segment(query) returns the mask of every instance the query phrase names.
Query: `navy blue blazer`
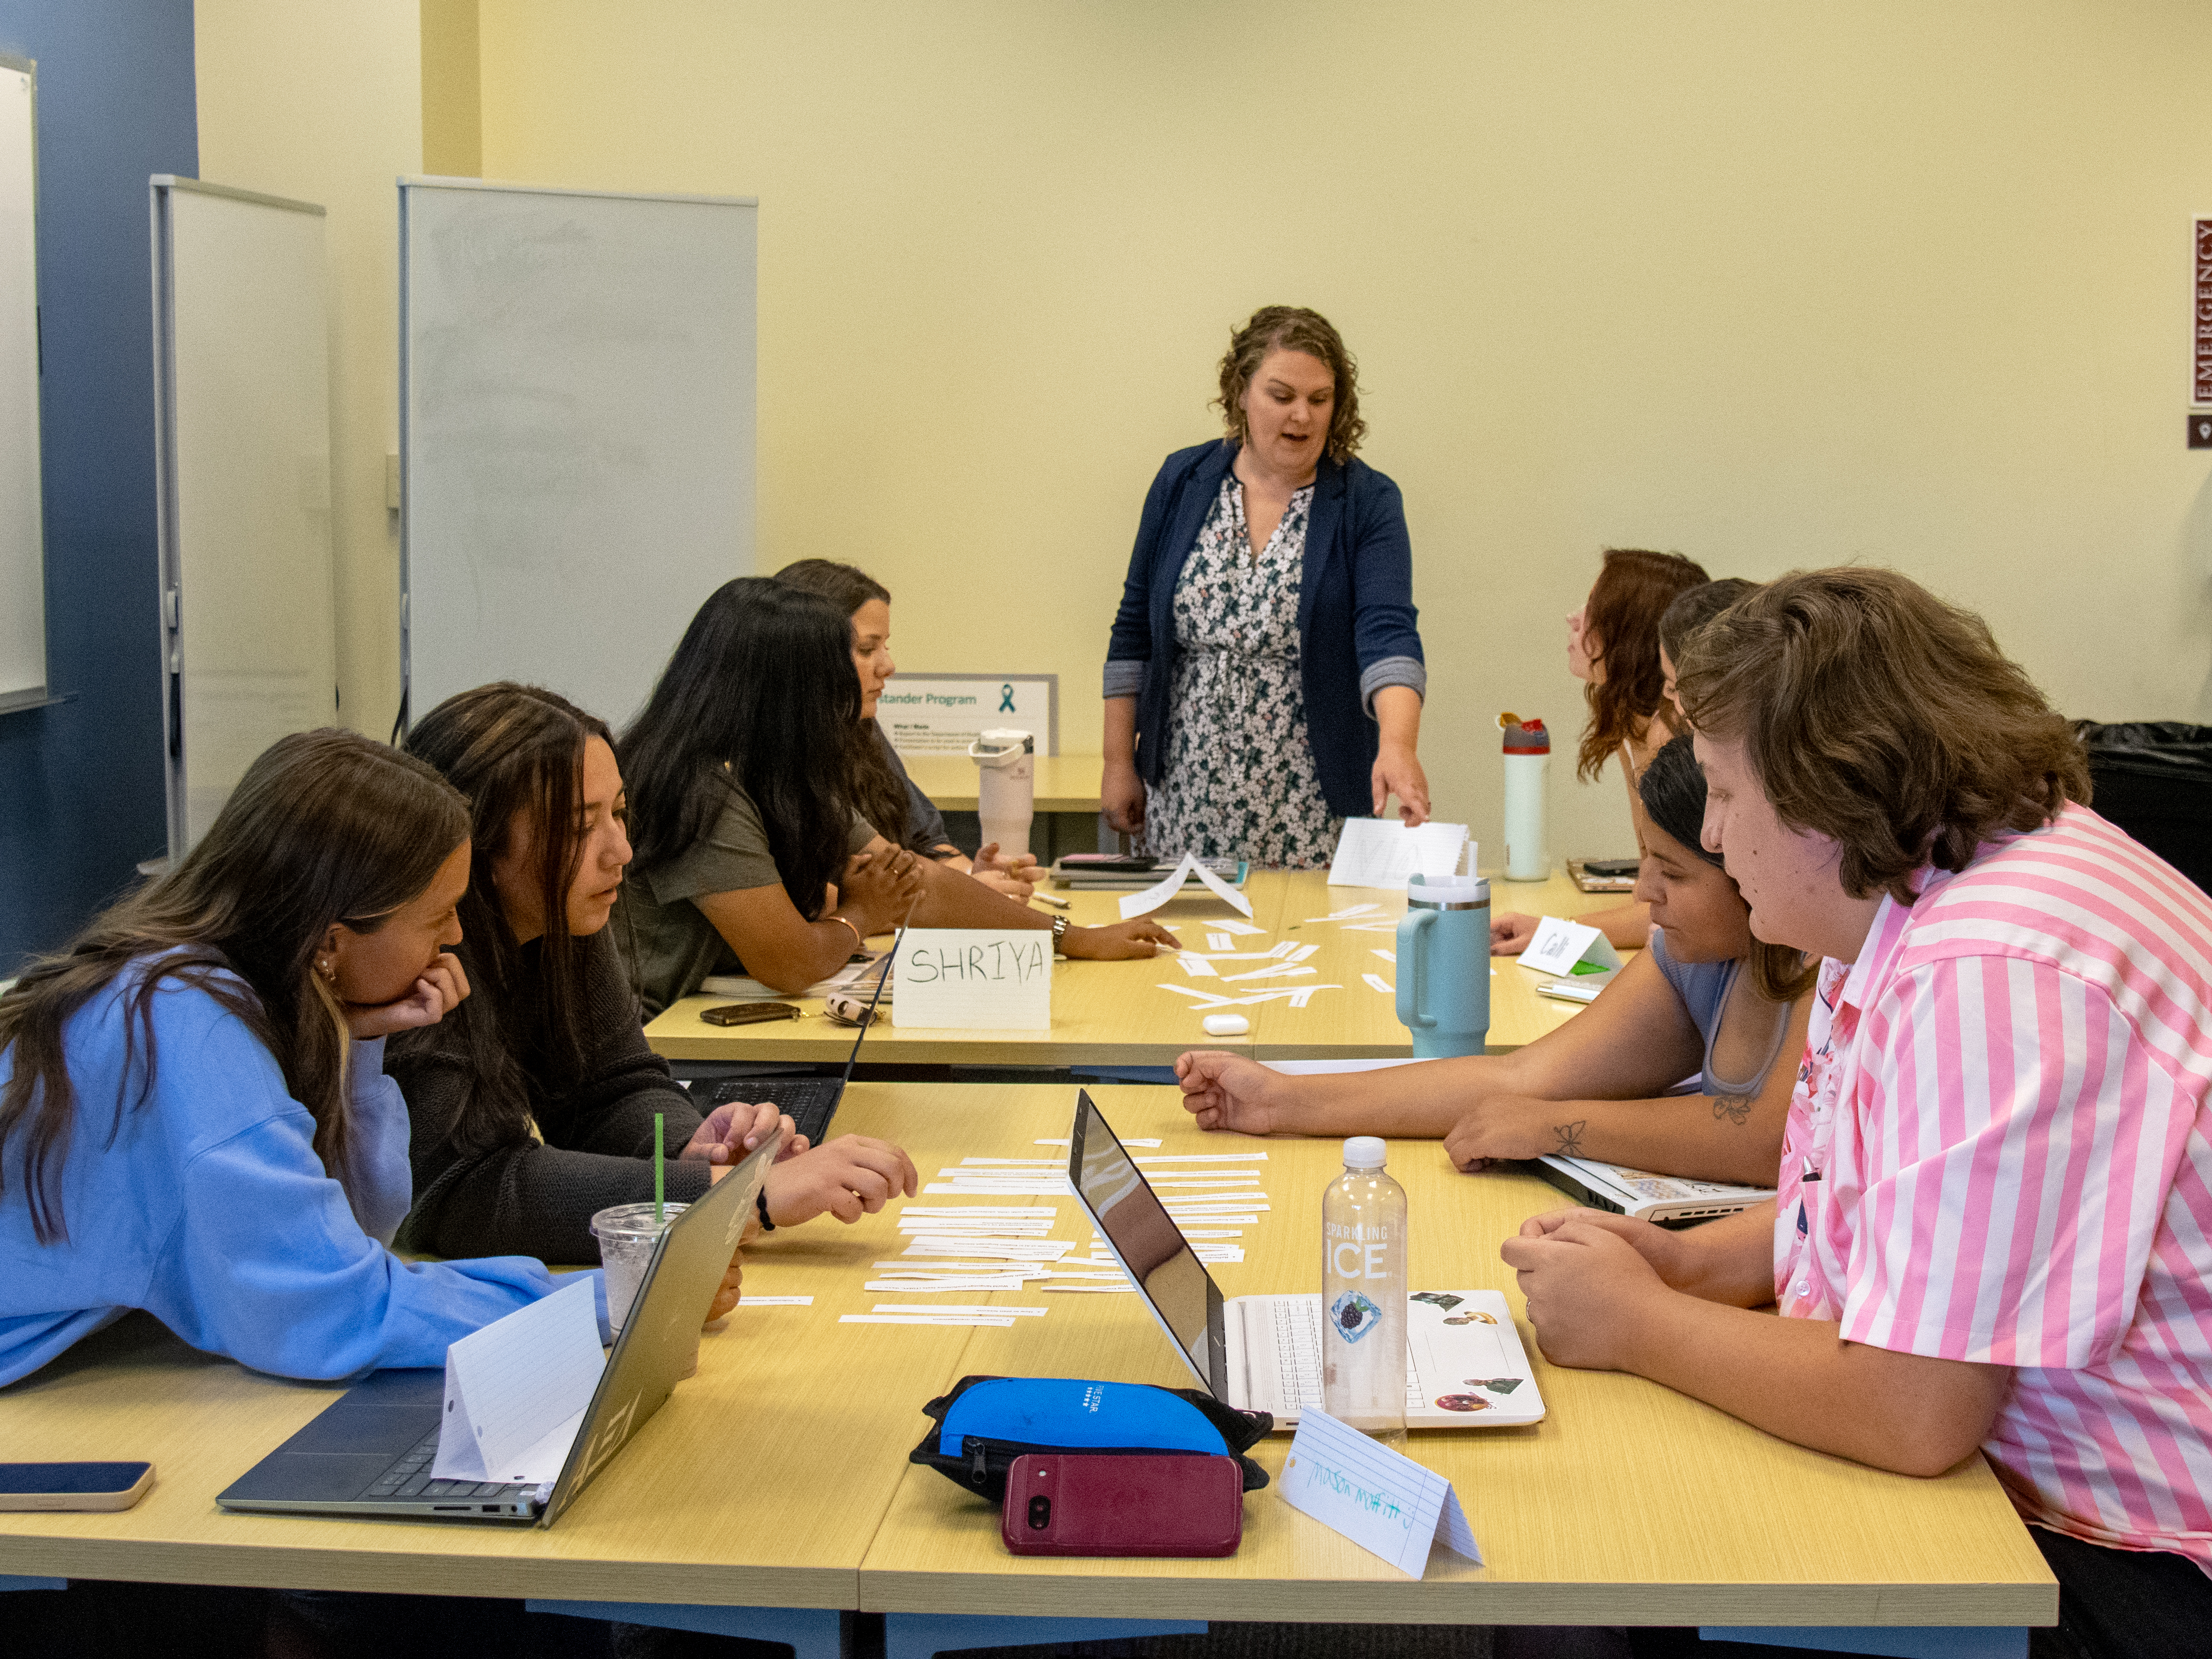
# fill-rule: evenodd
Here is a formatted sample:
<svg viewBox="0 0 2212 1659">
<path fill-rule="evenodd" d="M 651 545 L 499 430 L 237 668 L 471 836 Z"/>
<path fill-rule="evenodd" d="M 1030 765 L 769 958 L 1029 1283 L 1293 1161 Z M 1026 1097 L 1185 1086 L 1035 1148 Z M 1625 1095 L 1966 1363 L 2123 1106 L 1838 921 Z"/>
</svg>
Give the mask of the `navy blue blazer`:
<svg viewBox="0 0 2212 1659">
<path fill-rule="evenodd" d="M 1341 465 L 1324 457 L 1319 465 L 1307 529 L 1297 617 L 1305 714 L 1322 788 L 1332 813 L 1364 817 L 1373 811 L 1370 776 L 1379 733 L 1367 706 L 1377 688 L 1399 683 L 1425 692 L 1425 665 L 1410 591 L 1410 542 L 1399 489 L 1389 477 L 1356 459 Z M 1147 495 L 1109 648 L 1105 695 L 1138 695 L 1136 768 L 1147 784 L 1159 784 L 1170 714 L 1169 696 L 1176 652 L 1172 604 L 1179 576 L 1237 452 L 1233 441 L 1218 440 L 1169 456 Z"/>
</svg>

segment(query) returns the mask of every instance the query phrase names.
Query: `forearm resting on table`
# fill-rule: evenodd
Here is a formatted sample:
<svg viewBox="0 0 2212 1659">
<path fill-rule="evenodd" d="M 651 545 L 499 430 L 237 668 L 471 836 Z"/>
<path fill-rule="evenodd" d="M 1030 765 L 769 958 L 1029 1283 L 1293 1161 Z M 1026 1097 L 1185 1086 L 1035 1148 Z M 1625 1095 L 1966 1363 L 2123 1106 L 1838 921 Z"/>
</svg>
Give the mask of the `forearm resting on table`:
<svg viewBox="0 0 2212 1659">
<path fill-rule="evenodd" d="M 1552 1121 L 1546 1126 L 1557 1142 L 1537 1153 L 1582 1158 L 1695 1179 L 1771 1188 L 1776 1183 L 1780 1147 L 1780 1124 L 1740 1115 L 1735 1099 L 1693 1095 L 1629 1100 L 1562 1100 L 1550 1103 Z"/>
<path fill-rule="evenodd" d="M 1888 1471 L 1932 1477 L 1958 1464 L 1985 1439 L 2010 1378 L 2009 1369 L 1906 1354 L 1844 1341 L 1838 1323 L 1770 1316 L 1679 1294 L 1655 1297 L 1632 1337 L 1627 1369 L 1706 1402 L 1778 1437 Z"/>
<path fill-rule="evenodd" d="M 1316 1136 L 1367 1134 L 1409 1139 L 1442 1139 L 1481 1095 L 1491 1092 L 1517 1093 L 1523 1089 L 1524 1050 L 1501 1055 L 1462 1057 L 1367 1073 L 1285 1078 L 1278 1118 L 1281 1132 Z"/>
</svg>

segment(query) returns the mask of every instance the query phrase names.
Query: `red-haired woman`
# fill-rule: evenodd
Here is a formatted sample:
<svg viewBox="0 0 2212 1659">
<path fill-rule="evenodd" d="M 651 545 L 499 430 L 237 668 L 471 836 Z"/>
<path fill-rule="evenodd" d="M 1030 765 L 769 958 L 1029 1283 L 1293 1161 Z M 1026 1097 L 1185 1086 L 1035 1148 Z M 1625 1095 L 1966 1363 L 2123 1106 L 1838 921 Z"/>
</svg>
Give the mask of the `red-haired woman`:
<svg viewBox="0 0 2212 1659">
<path fill-rule="evenodd" d="M 1680 554 L 1615 548 L 1605 551 L 1601 572 L 1583 606 L 1567 617 L 1569 671 L 1583 682 L 1589 715 L 1579 742 L 1577 776 L 1594 781 L 1608 757 L 1619 757 L 1640 857 L 1645 850 L 1638 782 L 1651 758 L 1677 733 L 1668 724 L 1667 681 L 1660 645 L 1660 620 L 1676 597 L 1711 580 L 1702 567 Z M 1648 905 L 1633 902 L 1586 914 L 1577 920 L 1599 927 L 1616 947 L 1641 948 L 1650 926 Z M 1538 918 L 1510 914 L 1495 917 L 1492 951 L 1503 954 L 1518 954 L 1533 935 Z"/>
</svg>

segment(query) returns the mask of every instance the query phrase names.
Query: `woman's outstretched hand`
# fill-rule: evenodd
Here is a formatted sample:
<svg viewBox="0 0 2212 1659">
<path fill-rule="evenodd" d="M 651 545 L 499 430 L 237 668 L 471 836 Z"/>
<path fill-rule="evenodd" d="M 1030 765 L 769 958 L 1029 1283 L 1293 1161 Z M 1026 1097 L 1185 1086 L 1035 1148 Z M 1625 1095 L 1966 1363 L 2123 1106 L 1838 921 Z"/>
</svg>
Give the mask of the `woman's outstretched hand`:
<svg viewBox="0 0 2212 1659">
<path fill-rule="evenodd" d="M 1164 927 L 1146 918 L 1097 927 L 1070 927 L 1061 937 L 1060 950 L 1071 959 L 1111 960 L 1150 957 L 1164 951 L 1181 950 L 1180 939 Z"/>
<path fill-rule="evenodd" d="M 1400 799 L 1399 817 L 1408 828 L 1427 822 L 1431 809 L 1429 789 L 1424 771 L 1413 748 L 1386 741 L 1380 747 L 1370 775 L 1374 815 L 1382 817 L 1388 798 L 1394 794 Z"/>
</svg>

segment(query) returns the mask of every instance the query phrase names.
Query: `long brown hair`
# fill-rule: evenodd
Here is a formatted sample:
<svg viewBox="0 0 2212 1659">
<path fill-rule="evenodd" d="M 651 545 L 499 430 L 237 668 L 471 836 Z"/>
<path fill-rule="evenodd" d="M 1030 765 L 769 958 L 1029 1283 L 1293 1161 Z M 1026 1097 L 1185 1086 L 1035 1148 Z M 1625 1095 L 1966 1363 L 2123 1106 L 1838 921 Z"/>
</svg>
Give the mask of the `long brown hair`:
<svg viewBox="0 0 2212 1659">
<path fill-rule="evenodd" d="M 1602 668 L 1602 680 L 1595 678 L 1583 687 L 1589 715 L 1579 742 L 1577 776 L 1594 781 L 1608 756 L 1642 730 L 1664 700 L 1664 673 L 1659 661 L 1659 621 L 1676 596 L 1710 580 L 1703 568 L 1682 555 L 1634 549 L 1607 549 L 1585 610 L 1584 637 L 1598 642 L 1591 661 Z"/>
<path fill-rule="evenodd" d="M 594 736 L 613 746 L 606 723 L 545 689 L 502 681 L 455 695 L 415 724 L 404 743 L 408 752 L 435 769 L 471 802 L 471 872 L 459 911 L 465 937 L 460 951 L 472 995 L 435 1028 L 441 1035 L 406 1033 L 401 1045 L 463 1037 L 476 1079 L 476 1108 L 455 1130 L 465 1144 L 495 1147 L 527 1133 L 529 1107 L 518 1045 L 528 1032 L 532 1048 L 552 1066 L 555 1082 L 573 1082 L 586 1065 L 580 1042 L 586 942 L 568 933 L 566 903 L 585 849 L 576 823 L 586 741 Z M 517 1006 L 515 994 L 522 952 L 493 883 L 492 866 L 509 851 L 520 823 L 534 830 L 539 858 L 529 878 L 547 925 L 538 947 L 542 995 L 532 1008 Z"/>
<path fill-rule="evenodd" d="M 860 813 L 887 841 L 928 854 L 935 849 L 913 844 L 911 798 L 884 755 L 887 744 L 874 717 L 863 716 L 860 723 L 864 741 L 854 745 L 854 793 Z M 805 559 L 787 565 L 775 574 L 775 580 L 830 600 L 850 618 L 871 601 L 890 602 L 891 594 L 884 586 L 851 564 L 821 559 Z"/>
<path fill-rule="evenodd" d="M 1676 688 L 1698 732 L 1744 744 L 1748 763 L 1782 822 L 1839 844 L 1838 881 L 1856 898 L 1884 891 L 1904 905 L 1914 902 L 1913 875 L 1926 865 L 1956 872 L 1997 832 L 2033 830 L 2091 794 L 2087 758 L 2078 738 L 2019 665 L 2003 655 L 1983 620 L 1889 569 L 1844 568 L 1790 573 L 1722 612 L 1686 641 Z"/>
<path fill-rule="evenodd" d="M 120 993 L 125 1049 L 110 1144 L 126 1114 L 150 1097 L 157 1065 L 152 998 L 165 983 L 201 991 L 242 1022 L 276 1058 L 289 1091 L 315 1119 L 314 1148 L 327 1172 L 340 1174 L 349 1152 L 343 1074 L 349 1040 L 343 1008 L 310 963 L 332 924 L 371 934 L 398 908 L 420 895 L 469 832 L 467 808 L 459 794 L 426 765 L 355 733 L 328 728 L 282 738 L 251 765 L 204 838 L 172 872 L 100 915 L 63 951 L 33 963 L 0 1000 L 0 1052 L 13 1052 L 12 1071 L 0 1093 L 0 1147 L 16 1139 L 35 1236 L 42 1244 L 68 1238 L 58 1182 L 78 1114 L 64 1034 L 72 1015 L 137 963 L 141 969 Z"/>
<path fill-rule="evenodd" d="M 1249 441 L 1249 422 L 1242 404 L 1246 391 L 1268 353 L 1278 349 L 1304 352 L 1328 365 L 1334 380 L 1334 398 L 1326 449 L 1328 458 L 1341 465 L 1355 455 L 1366 432 L 1366 423 L 1359 413 L 1356 362 L 1334 327 L 1319 313 L 1303 307 L 1270 306 L 1256 310 L 1243 326 L 1236 330 L 1218 369 L 1218 394 L 1215 401 L 1223 412 L 1229 435 L 1241 445 Z"/>
</svg>

